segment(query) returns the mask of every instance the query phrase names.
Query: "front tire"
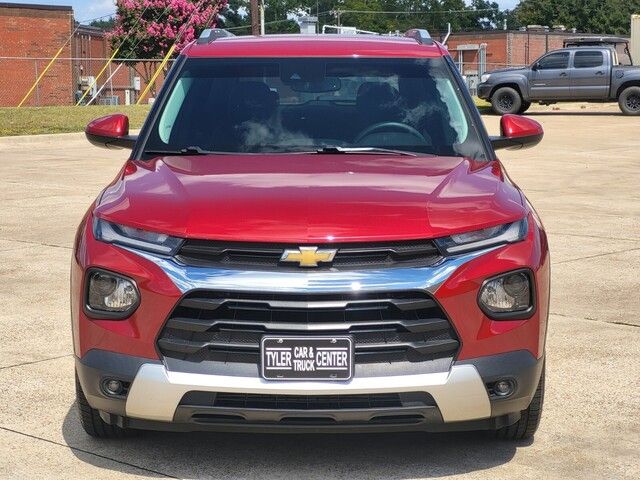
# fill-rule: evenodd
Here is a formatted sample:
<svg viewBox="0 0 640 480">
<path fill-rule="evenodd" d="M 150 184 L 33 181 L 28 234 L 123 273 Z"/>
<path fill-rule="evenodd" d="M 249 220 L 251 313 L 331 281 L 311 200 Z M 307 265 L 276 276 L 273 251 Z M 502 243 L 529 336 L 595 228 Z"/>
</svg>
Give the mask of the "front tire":
<svg viewBox="0 0 640 480">
<path fill-rule="evenodd" d="M 499 429 L 495 432 L 496 438 L 507 440 L 523 440 L 533 437 L 538 428 L 542 413 L 544 396 L 545 382 L 545 370 L 543 366 L 543 369 L 538 386 L 530 404 L 527 409 L 521 411 L 521 417 L 515 424 L 505 427 Z"/>
<path fill-rule="evenodd" d="M 520 109 L 518 110 L 518 114 L 522 114 L 524 113 L 530 108 L 531 104 L 530 102 L 527 102 L 523 100 Z"/>
<path fill-rule="evenodd" d="M 98 411 L 92 408 L 89 404 L 82 390 L 77 374 L 75 375 L 76 388 L 76 402 L 81 424 L 86 433 L 92 437 L 109 439 L 122 438 L 128 435 L 129 431 L 116 425 L 111 425 L 103 421 Z"/>
<path fill-rule="evenodd" d="M 517 114 L 522 107 L 523 101 L 518 91 L 510 87 L 501 87 L 496 90 L 491 97 L 491 103 L 493 112 L 499 115 L 510 114 Z"/>
<path fill-rule="evenodd" d="M 640 115 L 640 86 L 632 86 L 628 87 L 622 91 L 618 99 L 619 106 L 624 115 L 633 115 L 635 116 Z"/>
</svg>

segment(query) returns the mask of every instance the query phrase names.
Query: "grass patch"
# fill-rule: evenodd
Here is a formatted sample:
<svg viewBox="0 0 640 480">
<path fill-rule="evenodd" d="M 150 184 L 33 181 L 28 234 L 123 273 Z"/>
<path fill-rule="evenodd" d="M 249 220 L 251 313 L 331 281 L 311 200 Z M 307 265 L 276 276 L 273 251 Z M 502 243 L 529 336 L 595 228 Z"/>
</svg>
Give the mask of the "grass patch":
<svg viewBox="0 0 640 480">
<path fill-rule="evenodd" d="M 99 106 L 77 107 L 73 106 L 29 108 L 0 108 L 0 136 L 33 135 L 78 132 L 82 132 L 90 121 L 96 118 L 114 113 L 123 113 L 129 116 L 131 129 L 140 128 L 151 107 L 147 105 L 139 106 Z"/>
<path fill-rule="evenodd" d="M 151 107 L 147 105 L 139 106 L 100 106 L 78 107 L 73 106 L 29 108 L 0 108 L 0 136 L 32 135 L 61 133 L 82 132 L 90 121 L 96 118 L 113 113 L 123 113 L 129 116 L 131 129 L 140 129 Z M 474 97 L 474 102 L 480 113 L 486 113 L 490 111 L 490 104 L 484 100 Z"/>
<path fill-rule="evenodd" d="M 475 96 L 474 95 L 473 99 L 476 106 L 480 112 L 481 113 L 487 113 L 491 111 L 491 104 L 488 102 Z"/>
</svg>

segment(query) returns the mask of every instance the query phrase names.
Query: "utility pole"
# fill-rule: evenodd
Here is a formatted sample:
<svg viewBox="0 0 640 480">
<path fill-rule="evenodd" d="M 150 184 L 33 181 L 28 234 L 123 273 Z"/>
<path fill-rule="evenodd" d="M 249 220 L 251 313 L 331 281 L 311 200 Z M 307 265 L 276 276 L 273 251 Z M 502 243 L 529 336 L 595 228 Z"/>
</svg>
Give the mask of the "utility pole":
<svg viewBox="0 0 640 480">
<path fill-rule="evenodd" d="M 266 32 L 265 31 L 265 9 L 264 0 L 260 0 L 260 6 L 259 4 L 260 14 L 260 35 L 264 36 Z"/>
<path fill-rule="evenodd" d="M 256 35 L 256 36 L 260 34 L 260 9 L 258 4 L 259 0 L 250 0 L 251 29 L 252 35 Z"/>
</svg>

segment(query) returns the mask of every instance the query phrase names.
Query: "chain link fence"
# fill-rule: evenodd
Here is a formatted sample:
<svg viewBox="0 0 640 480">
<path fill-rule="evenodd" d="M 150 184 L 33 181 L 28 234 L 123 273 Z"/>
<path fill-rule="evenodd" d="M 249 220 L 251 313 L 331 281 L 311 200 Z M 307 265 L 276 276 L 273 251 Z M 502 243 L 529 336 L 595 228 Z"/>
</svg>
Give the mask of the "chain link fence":
<svg viewBox="0 0 640 480">
<path fill-rule="evenodd" d="M 483 64 L 479 62 L 455 62 L 459 70 L 462 75 L 466 85 L 472 95 L 476 95 L 478 86 L 481 81 L 482 74 L 495 70 L 506 68 L 521 67 L 526 65 L 501 63 L 493 63 L 487 62 Z"/>
<path fill-rule="evenodd" d="M 130 105 L 136 103 L 147 86 L 146 79 L 150 78 L 160 65 L 163 59 L 146 60 L 135 63 L 124 63 L 118 59 L 110 63 L 108 58 L 57 58 L 52 62 L 51 58 L 0 57 L 0 103 L 0 107 L 17 107 L 33 88 L 23 104 L 24 107 L 65 106 L 78 104 L 85 105 Z M 472 95 L 475 95 L 483 73 L 502 68 L 520 65 L 474 61 L 461 61 L 454 59 Z M 162 85 L 166 71 L 161 73 L 144 102 L 152 101 L 155 95 Z M 166 66 L 167 71 L 173 61 Z"/>
<path fill-rule="evenodd" d="M 110 63 L 108 58 L 58 58 L 0 57 L 0 107 L 17 107 L 22 103 L 22 107 L 66 106 L 75 105 L 81 100 L 81 105 L 128 105 L 136 103 L 147 86 L 147 81 L 161 64 L 162 59 L 157 59 L 123 63 L 121 59 L 116 59 Z M 143 102 L 152 100 L 164 81 L 166 71 L 161 73 Z M 170 68 L 172 61 L 165 68 Z"/>
</svg>

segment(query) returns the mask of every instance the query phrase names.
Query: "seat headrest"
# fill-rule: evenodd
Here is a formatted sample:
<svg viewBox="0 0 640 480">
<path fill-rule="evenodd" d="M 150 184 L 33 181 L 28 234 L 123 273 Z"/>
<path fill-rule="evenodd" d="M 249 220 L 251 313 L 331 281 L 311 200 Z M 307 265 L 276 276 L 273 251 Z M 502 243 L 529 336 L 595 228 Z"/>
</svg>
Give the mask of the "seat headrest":
<svg viewBox="0 0 640 480">
<path fill-rule="evenodd" d="M 356 105 L 359 107 L 363 107 L 372 105 L 381 106 L 391 106 L 397 102 L 399 95 L 398 91 L 388 83 L 384 82 L 364 82 L 358 89 L 356 99 Z"/>
<path fill-rule="evenodd" d="M 263 119 L 268 117 L 274 113 L 277 107 L 277 93 L 272 91 L 266 83 L 257 81 L 246 81 L 238 83 L 234 93 L 235 106 L 238 114 L 249 119 Z"/>
</svg>

